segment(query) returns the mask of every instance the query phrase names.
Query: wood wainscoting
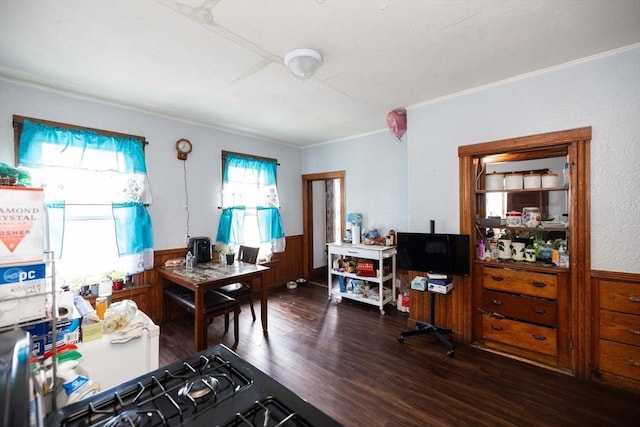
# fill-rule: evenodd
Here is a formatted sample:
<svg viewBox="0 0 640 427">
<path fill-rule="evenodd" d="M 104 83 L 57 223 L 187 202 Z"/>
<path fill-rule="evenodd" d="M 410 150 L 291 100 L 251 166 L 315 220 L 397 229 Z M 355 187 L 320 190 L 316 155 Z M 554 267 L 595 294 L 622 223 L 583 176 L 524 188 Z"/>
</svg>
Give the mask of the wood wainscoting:
<svg viewBox="0 0 640 427">
<path fill-rule="evenodd" d="M 272 260 L 269 264 L 270 270 L 265 281 L 270 289 L 280 286 L 289 281 L 302 277 L 303 264 L 302 253 L 302 235 L 286 236 L 286 247 L 284 253 L 278 253 L 273 255 Z M 155 323 L 159 323 L 162 318 L 162 281 L 155 268 L 147 271 L 135 279 L 150 285 L 149 290 L 149 299 L 148 314 Z M 164 249 L 154 251 L 154 267 L 162 266 L 168 259 L 181 258 L 185 257 L 188 249 L 184 248 Z"/>
<path fill-rule="evenodd" d="M 640 274 L 635 274 L 593 270 L 591 275 L 592 287 L 591 304 L 592 302 L 591 349 L 591 379 L 609 384 L 640 392 Z"/>
</svg>

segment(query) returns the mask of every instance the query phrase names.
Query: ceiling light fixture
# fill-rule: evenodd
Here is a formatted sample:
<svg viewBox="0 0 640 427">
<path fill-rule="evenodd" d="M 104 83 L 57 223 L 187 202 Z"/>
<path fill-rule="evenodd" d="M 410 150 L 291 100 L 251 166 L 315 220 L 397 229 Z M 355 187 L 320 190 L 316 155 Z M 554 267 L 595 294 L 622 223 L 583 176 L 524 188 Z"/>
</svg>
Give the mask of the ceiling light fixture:
<svg viewBox="0 0 640 427">
<path fill-rule="evenodd" d="M 288 53 L 284 58 L 284 65 L 295 75 L 303 79 L 307 79 L 312 77 L 321 64 L 323 59 L 320 53 L 311 49 L 297 49 Z"/>
</svg>

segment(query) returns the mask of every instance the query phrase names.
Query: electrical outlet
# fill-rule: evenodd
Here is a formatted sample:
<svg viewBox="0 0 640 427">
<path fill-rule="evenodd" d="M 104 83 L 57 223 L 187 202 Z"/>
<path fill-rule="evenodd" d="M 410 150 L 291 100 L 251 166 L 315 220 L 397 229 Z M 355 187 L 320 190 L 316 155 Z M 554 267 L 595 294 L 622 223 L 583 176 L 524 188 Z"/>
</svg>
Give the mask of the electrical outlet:
<svg viewBox="0 0 640 427">
<path fill-rule="evenodd" d="M 188 234 L 186 234 L 185 237 L 185 246 L 188 247 L 191 236 Z"/>
</svg>

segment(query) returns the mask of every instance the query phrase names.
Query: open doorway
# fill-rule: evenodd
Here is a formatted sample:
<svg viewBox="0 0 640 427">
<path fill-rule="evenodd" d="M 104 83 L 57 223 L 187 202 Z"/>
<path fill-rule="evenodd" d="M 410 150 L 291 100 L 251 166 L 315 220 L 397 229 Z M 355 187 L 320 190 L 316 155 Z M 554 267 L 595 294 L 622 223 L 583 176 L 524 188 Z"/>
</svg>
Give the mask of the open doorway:
<svg viewBox="0 0 640 427">
<path fill-rule="evenodd" d="M 325 283 L 327 275 L 327 262 L 326 243 L 337 241 L 341 241 L 344 236 L 345 188 L 345 171 L 336 171 L 332 172 L 303 175 L 303 275 L 307 280 Z"/>
</svg>

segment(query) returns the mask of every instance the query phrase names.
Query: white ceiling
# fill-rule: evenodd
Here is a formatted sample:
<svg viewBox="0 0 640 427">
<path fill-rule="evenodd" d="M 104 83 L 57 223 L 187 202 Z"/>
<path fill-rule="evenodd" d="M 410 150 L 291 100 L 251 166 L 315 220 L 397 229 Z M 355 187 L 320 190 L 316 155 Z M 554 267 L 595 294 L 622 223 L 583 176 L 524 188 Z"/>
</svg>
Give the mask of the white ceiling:
<svg viewBox="0 0 640 427">
<path fill-rule="evenodd" d="M 305 146 L 386 129 L 386 113 L 451 94 L 640 42 L 640 0 L 314 0 L 138 0 L 134 1 L 38 0 L 0 0 L 0 78 L 36 84 L 177 118 L 301 146 Z M 299 80 L 284 67 L 282 57 L 295 48 L 313 48 L 323 53 L 324 62 L 312 80 Z"/>
</svg>

